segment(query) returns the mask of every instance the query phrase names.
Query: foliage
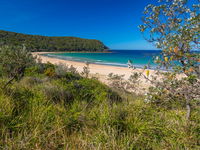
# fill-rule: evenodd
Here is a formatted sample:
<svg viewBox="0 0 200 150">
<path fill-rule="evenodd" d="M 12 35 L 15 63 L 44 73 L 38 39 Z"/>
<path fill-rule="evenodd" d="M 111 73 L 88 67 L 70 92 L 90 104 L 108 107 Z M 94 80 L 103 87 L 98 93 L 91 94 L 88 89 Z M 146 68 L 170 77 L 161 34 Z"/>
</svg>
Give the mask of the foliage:
<svg viewBox="0 0 200 150">
<path fill-rule="evenodd" d="M 68 91 L 61 87 L 52 85 L 53 84 L 45 84 L 47 85 L 43 86 L 42 91 L 43 89 L 44 94 L 48 100 L 55 104 L 59 103 L 63 103 L 65 105 L 72 103 L 70 102 L 73 101 L 73 95 Z"/>
<path fill-rule="evenodd" d="M 64 77 L 66 74 L 66 72 L 72 72 L 68 70 L 70 70 L 69 67 L 64 64 L 61 63 L 59 64 L 55 67 L 55 72 L 58 77 Z"/>
<path fill-rule="evenodd" d="M 165 78 L 161 80 L 154 80 L 150 81 L 156 86 L 150 90 L 147 101 L 151 101 L 160 104 L 165 104 L 165 107 L 171 107 L 170 103 L 174 101 L 178 103 L 182 102 L 186 106 L 187 110 L 187 119 L 190 119 L 191 107 L 195 106 L 195 102 L 200 100 L 199 96 L 200 78 L 200 64 L 199 62 L 200 54 L 192 51 L 195 50 L 199 50 L 200 31 L 199 24 L 200 14 L 200 9 L 199 0 L 192 1 L 192 5 L 191 7 L 189 1 L 185 0 L 159 0 L 156 6 L 151 4 L 146 7 L 144 12 L 143 23 L 140 27 L 141 32 L 142 32 L 147 40 L 155 44 L 157 48 L 162 49 L 162 57 L 156 57 L 155 62 L 159 64 L 161 68 L 162 67 L 168 69 L 170 68 L 171 73 L 166 74 L 161 72 L 158 72 Z M 181 73 L 181 79 L 173 75 L 172 71 L 177 73 Z"/>
<path fill-rule="evenodd" d="M 65 76 L 68 71 L 69 74 L 69 72 L 73 74 L 78 74 L 78 73 L 77 69 L 73 66 L 74 65 L 68 66 L 64 64 L 61 63 L 55 66 L 55 70 L 57 77 L 61 77 Z"/>
<path fill-rule="evenodd" d="M 0 89 L 0 149 L 81 149 L 85 150 L 94 149 L 198 149 L 199 145 L 200 116 L 199 105 L 193 108 L 191 116 L 192 124 L 188 125 L 184 115 L 186 111 L 180 107 L 176 107 L 168 110 L 158 107 L 157 103 L 144 103 L 144 97 L 130 94 L 120 94 L 124 91 L 117 92 L 95 79 L 85 78 L 80 75 L 73 66 L 66 66 L 62 64 L 55 66 L 49 63 L 43 64 L 40 63 L 26 68 L 24 76 L 19 82 L 14 81 L 12 85 L 5 89 Z M 134 85 L 138 85 L 140 74 L 133 74 L 128 82 Z M 110 75 L 115 80 L 122 80 L 124 76 Z M 52 70 L 53 76 L 46 74 L 47 70 Z M 5 78 L 0 78 L 0 82 L 3 83 Z M 187 80 L 193 82 L 193 77 Z"/>
<path fill-rule="evenodd" d="M 119 91 L 122 91 L 126 93 L 128 92 L 137 93 L 141 90 L 139 89 L 141 89 L 139 84 L 142 76 L 142 73 L 134 72 L 129 78 L 128 80 L 124 79 L 124 76 L 126 75 L 120 75 L 111 73 L 108 75 L 108 79 L 110 82 L 110 87 Z"/>
<path fill-rule="evenodd" d="M 55 70 L 55 68 L 48 68 L 46 69 L 44 74 L 49 77 L 54 77 L 56 75 Z"/>
<path fill-rule="evenodd" d="M 176 75 L 171 73 L 165 73 L 160 81 L 154 81 L 155 85 L 155 87 L 151 87 L 149 92 L 147 95 L 149 96 L 146 98 L 146 102 L 150 103 L 154 103 L 160 106 L 167 108 L 181 107 L 185 107 L 186 106 L 186 102 L 189 98 L 189 100 L 194 100 L 195 103 L 190 105 L 196 106 L 194 105 L 198 105 L 198 101 L 200 100 L 200 94 L 198 91 L 200 90 L 199 81 L 195 79 L 194 80 L 189 77 L 181 78 L 182 79 L 177 79 Z"/>
<path fill-rule="evenodd" d="M 87 79 L 88 77 L 90 72 L 89 63 L 90 62 L 86 62 L 86 66 L 83 67 L 83 70 L 82 75 L 86 77 Z"/>
<path fill-rule="evenodd" d="M 109 48 L 103 44 L 103 43 L 97 40 L 81 39 L 82 38 L 70 37 L 52 37 L 33 35 L 29 35 L 12 32 L 4 31 L 1 30 L 0 33 L 0 45 L 20 46 L 23 44 L 26 46 L 27 50 L 34 52 L 39 51 L 85 51 L 89 51 L 93 52 L 98 51 L 103 51 Z"/>
<path fill-rule="evenodd" d="M 124 79 L 124 76 L 126 75 L 121 75 L 110 73 L 108 76 L 108 80 L 110 80 L 111 81 L 110 86 L 113 88 L 118 89 L 116 90 L 126 91 L 126 87 L 125 89 L 127 83 Z"/>
<path fill-rule="evenodd" d="M 30 53 L 26 51 L 26 47 L 16 47 L 4 46 L 0 48 L 0 67 L 2 72 L 2 76 L 4 76 L 10 78 L 10 79 L 6 85 L 7 85 L 15 79 L 18 80 L 22 78 L 24 76 L 25 70 L 28 67 L 34 65 L 35 61 L 35 59 Z"/>
<path fill-rule="evenodd" d="M 186 110 L 179 108 L 175 108 L 168 111 L 164 109 L 160 108 L 153 104 L 144 103 L 142 97 L 134 97 L 131 95 L 123 98 L 121 102 L 111 103 L 106 94 L 110 94 L 113 92 L 104 88 L 106 87 L 97 81 L 83 78 L 79 80 L 73 80 L 79 84 L 77 85 L 60 78 L 53 78 L 49 81 L 43 80 L 44 77 L 37 80 L 32 86 L 27 86 L 28 82 L 32 82 L 29 77 L 24 77 L 21 81 L 13 84 L 7 92 L 0 90 L 0 149 L 81 149 L 86 150 L 91 149 L 199 149 L 199 143 L 200 117 L 199 105 L 195 108 L 191 116 L 193 123 L 188 126 L 187 122 L 183 116 Z M 64 92 L 68 93 L 70 89 L 75 92 L 70 94 L 74 97 L 63 96 Z M 64 99 L 66 99 L 64 104 Z"/>
<path fill-rule="evenodd" d="M 145 8 L 143 20 L 144 24 L 140 26 L 140 28 L 146 39 L 150 42 L 154 43 L 158 47 L 156 48 L 162 49 L 162 54 L 163 52 L 162 58 L 158 58 L 156 61 L 165 67 L 174 67 L 178 71 L 184 72 L 186 75 L 195 74 L 200 78 L 200 72 L 199 63 L 200 57 L 199 53 L 192 52 L 192 50 L 199 50 L 200 30 L 199 24 L 200 18 L 200 11 L 199 0 L 195 0 L 191 2 L 187 0 L 160 0 L 158 5 L 154 5 L 150 4 Z M 189 5 L 192 3 L 192 6 Z"/>
</svg>

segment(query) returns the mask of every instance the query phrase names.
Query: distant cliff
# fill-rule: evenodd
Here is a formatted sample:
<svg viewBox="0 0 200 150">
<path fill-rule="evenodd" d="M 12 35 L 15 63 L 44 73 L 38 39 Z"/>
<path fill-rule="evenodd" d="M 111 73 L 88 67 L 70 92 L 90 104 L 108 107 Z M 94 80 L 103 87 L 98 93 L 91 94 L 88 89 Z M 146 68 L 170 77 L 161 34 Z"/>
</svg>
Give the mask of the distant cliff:
<svg viewBox="0 0 200 150">
<path fill-rule="evenodd" d="M 13 45 L 11 46 L 18 45 L 25 45 L 28 50 L 33 52 L 44 51 L 85 51 L 98 52 L 102 52 L 108 49 L 108 47 L 104 45 L 101 41 L 95 40 L 86 39 L 74 37 L 53 37 L 34 35 L 30 35 L 12 32 L 4 31 L 0 30 L 0 45 Z"/>
</svg>

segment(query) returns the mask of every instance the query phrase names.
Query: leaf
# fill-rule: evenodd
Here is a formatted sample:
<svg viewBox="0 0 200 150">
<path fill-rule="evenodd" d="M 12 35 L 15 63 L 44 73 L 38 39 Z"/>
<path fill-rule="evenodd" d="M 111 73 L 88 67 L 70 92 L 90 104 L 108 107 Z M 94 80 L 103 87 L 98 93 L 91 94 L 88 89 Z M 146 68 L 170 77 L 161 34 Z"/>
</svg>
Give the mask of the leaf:
<svg viewBox="0 0 200 150">
<path fill-rule="evenodd" d="M 194 68 L 193 67 L 189 68 L 188 72 L 189 71 L 190 72 L 194 72 Z"/>
<path fill-rule="evenodd" d="M 170 53 L 171 52 L 173 51 L 171 46 L 169 49 Z"/>
<path fill-rule="evenodd" d="M 150 72 L 151 71 L 147 70 L 146 71 L 147 78 L 149 76 Z"/>
<path fill-rule="evenodd" d="M 168 62 L 169 61 L 168 57 L 164 57 L 165 62 Z"/>
<path fill-rule="evenodd" d="M 179 47 L 175 47 L 174 49 L 174 53 L 176 53 L 177 54 L 179 49 L 177 48 Z"/>
<path fill-rule="evenodd" d="M 172 55 L 170 58 L 170 60 L 171 62 L 174 58 Z"/>
</svg>

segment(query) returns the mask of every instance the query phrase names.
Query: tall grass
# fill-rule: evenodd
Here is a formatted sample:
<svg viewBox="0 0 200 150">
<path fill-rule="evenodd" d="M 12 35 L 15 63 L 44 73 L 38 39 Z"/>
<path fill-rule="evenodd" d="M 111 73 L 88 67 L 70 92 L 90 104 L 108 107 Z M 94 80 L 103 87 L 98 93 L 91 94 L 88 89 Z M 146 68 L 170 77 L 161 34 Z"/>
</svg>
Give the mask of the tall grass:
<svg viewBox="0 0 200 150">
<path fill-rule="evenodd" d="M 86 79 L 69 73 L 64 79 L 52 78 L 46 79 L 46 77 L 26 77 L 19 82 L 15 83 L 7 89 L 0 90 L 0 149 L 50 149 L 54 150 L 61 149 L 83 149 L 87 150 L 100 149 L 104 150 L 111 149 L 117 150 L 140 149 L 200 149 L 200 112 L 199 107 L 195 107 L 189 124 L 185 118 L 185 110 L 180 108 L 168 110 L 145 103 L 143 97 L 134 95 L 118 96 L 123 94 L 115 92 L 95 79 Z"/>
</svg>

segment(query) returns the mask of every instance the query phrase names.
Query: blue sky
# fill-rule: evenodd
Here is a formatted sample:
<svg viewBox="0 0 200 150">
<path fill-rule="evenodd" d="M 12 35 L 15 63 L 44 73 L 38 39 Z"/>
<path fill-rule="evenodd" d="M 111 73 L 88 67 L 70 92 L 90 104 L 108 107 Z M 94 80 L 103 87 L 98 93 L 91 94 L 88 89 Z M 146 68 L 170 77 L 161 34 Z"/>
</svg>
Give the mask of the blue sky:
<svg viewBox="0 0 200 150">
<path fill-rule="evenodd" d="M 143 38 L 138 28 L 138 25 L 142 24 L 141 20 L 142 14 L 144 8 L 147 4 L 155 2 L 155 0 L 0 0 L 0 29 L 5 30 L 29 34 L 45 35 L 50 36 L 72 36 L 93 39 L 97 39 L 102 41 L 108 46 L 112 49 L 155 49 L 152 45 L 146 42 Z"/>
</svg>

